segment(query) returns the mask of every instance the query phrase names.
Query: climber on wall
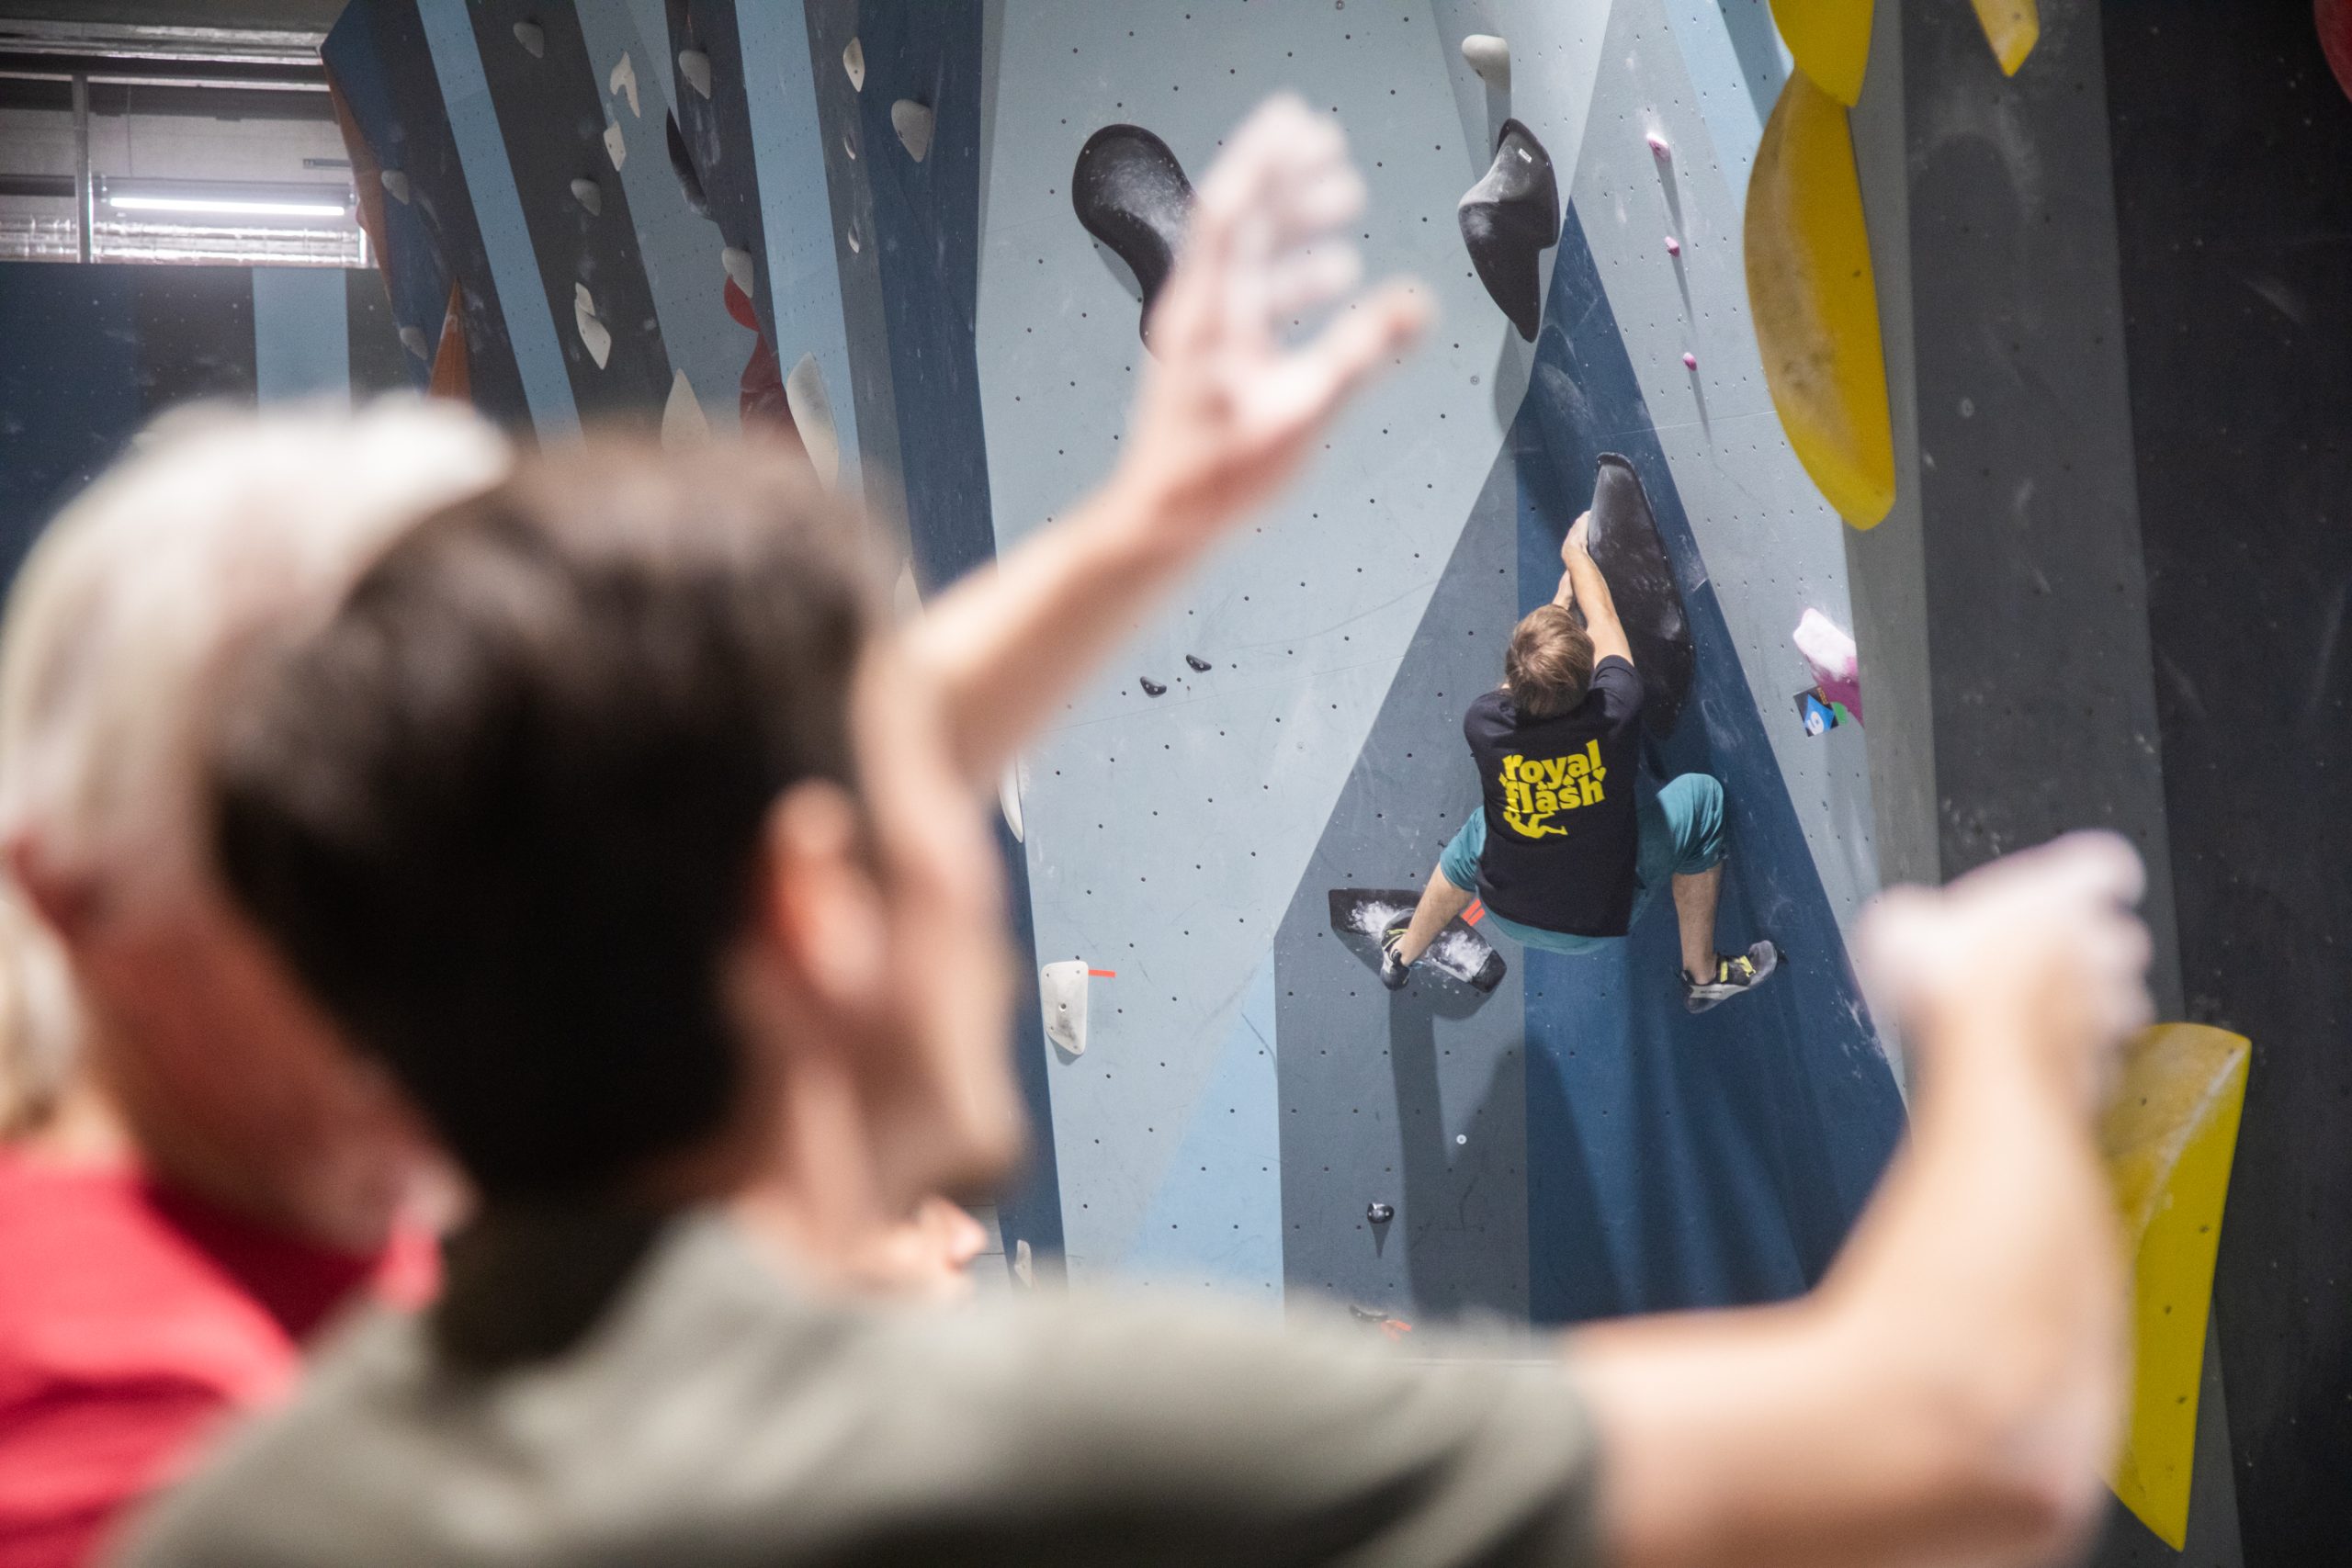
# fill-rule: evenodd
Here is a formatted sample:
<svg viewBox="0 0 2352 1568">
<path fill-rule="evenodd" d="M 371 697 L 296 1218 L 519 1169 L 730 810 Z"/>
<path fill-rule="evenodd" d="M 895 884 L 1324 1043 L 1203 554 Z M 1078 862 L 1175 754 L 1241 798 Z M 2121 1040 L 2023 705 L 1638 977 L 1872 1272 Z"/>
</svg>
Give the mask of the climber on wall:
<svg viewBox="0 0 2352 1568">
<path fill-rule="evenodd" d="M 1701 1013 L 1762 983 L 1776 968 L 1779 952 L 1769 941 L 1730 957 L 1717 953 L 1713 938 L 1724 851 L 1723 790 L 1712 775 L 1683 773 L 1638 803 L 1635 791 L 1643 690 L 1608 584 L 1587 550 L 1589 512 L 1570 529 L 1561 551 L 1565 569 L 1555 597 L 1521 620 L 1507 644 L 1504 683 L 1472 703 L 1463 727 L 1481 780 L 1483 801 L 1444 850 L 1411 918 L 1392 922 L 1383 933 L 1381 976 L 1394 991 L 1447 924 L 1483 897 L 1488 924 L 1529 947 L 1566 953 L 1586 953 L 1623 939 L 1663 883 L 1669 881 L 1680 933 L 1681 979 L 1688 1010 Z"/>
</svg>

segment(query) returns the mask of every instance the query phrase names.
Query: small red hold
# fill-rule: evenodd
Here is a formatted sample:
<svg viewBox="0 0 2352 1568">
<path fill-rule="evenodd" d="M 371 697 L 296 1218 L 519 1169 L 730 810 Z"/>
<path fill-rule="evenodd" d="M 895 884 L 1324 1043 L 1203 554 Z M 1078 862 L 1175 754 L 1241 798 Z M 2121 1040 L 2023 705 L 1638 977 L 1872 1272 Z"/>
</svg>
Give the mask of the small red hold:
<svg viewBox="0 0 2352 1568">
<path fill-rule="evenodd" d="M 1695 371 L 1698 366 L 1698 361 L 1694 353 L 1685 352 L 1681 357 L 1686 370 Z"/>
<path fill-rule="evenodd" d="M 1671 256 L 1679 256 L 1681 252 L 1681 245 L 1678 239 L 1671 235 L 1665 236 L 1664 244 L 1667 253 Z"/>
</svg>

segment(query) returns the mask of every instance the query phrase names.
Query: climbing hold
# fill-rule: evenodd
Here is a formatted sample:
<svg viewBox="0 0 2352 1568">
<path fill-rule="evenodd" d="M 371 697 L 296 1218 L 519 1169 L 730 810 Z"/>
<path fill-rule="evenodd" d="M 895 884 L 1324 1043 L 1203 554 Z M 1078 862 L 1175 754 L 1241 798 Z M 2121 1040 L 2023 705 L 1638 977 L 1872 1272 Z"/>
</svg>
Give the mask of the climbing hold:
<svg viewBox="0 0 2352 1568">
<path fill-rule="evenodd" d="M 1678 239 L 1671 235 L 1665 236 L 1664 244 L 1667 253 L 1671 256 L 1679 256 L 1681 252 L 1681 245 Z"/>
<path fill-rule="evenodd" d="M 2117 1494 L 2153 1532 L 2179 1551 L 2185 1543 L 2209 1303 L 2252 1047 L 2245 1037 L 2202 1025 L 2166 1022 L 2144 1031 L 2124 1048 L 2120 1083 L 2101 1122 L 2100 1143 L 2133 1261 L 2133 1366 L 2132 1408 L 2112 1483 Z"/>
<path fill-rule="evenodd" d="M 1471 34 L 1463 39 L 1459 49 L 1464 60 L 1490 87 L 1506 92 L 1510 89 L 1511 69 L 1510 50 L 1506 39 L 1491 34 Z"/>
<path fill-rule="evenodd" d="M 593 216 L 601 216 L 602 209 L 601 188 L 593 179 L 576 178 L 570 182 L 570 189 L 576 201 Z"/>
<path fill-rule="evenodd" d="M 621 168 L 625 161 L 627 150 L 620 125 L 616 121 L 608 125 L 604 134 L 604 141 L 611 163 L 616 172 Z"/>
<path fill-rule="evenodd" d="M 853 254 L 862 253 L 862 242 L 854 223 L 845 230 L 845 240 Z"/>
<path fill-rule="evenodd" d="M 2037 44 L 2040 32 L 2038 0 L 1974 0 L 1974 10 L 2005 75 L 2014 75 Z"/>
<path fill-rule="evenodd" d="M 1830 505 L 1856 528 L 1872 527 L 1887 514 L 1895 494 L 1892 433 L 1874 276 L 1848 115 L 1834 98 L 1801 73 L 1789 76 L 1763 132 L 1751 173 L 1745 220 L 1746 272 L 1753 321 L 1768 387 L 1792 449 Z"/>
<path fill-rule="evenodd" d="M 1009 761 L 1001 775 L 999 789 L 1000 807 L 1008 828 L 1016 842 L 1024 841 L 1022 802 L 1017 767 Z"/>
<path fill-rule="evenodd" d="M 1138 329 L 1148 344 L 1151 309 L 1182 246 L 1195 193 L 1173 153 L 1157 135 L 1132 124 L 1114 124 L 1098 129 L 1081 147 L 1071 177 L 1072 207 L 1082 227 L 1130 269 L 1141 291 L 1142 315 Z"/>
<path fill-rule="evenodd" d="M 660 431 L 660 442 L 666 450 L 701 445 L 708 441 L 710 434 L 707 420 L 685 372 L 682 369 L 673 371 L 673 386 L 665 401 Z"/>
<path fill-rule="evenodd" d="M 420 360 L 430 362 L 431 355 L 428 341 L 423 330 L 413 325 L 403 325 L 399 328 L 398 336 L 404 346 Z"/>
<path fill-rule="evenodd" d="M 1671 158 L 1671 151 L 1668 142 L 1657 132 L 1653 131 L 1646 134 L 1645 141 L 1654 156 L 1662 159 Z"/>
<path fill-rule="evenodd" d="M 584 284 L 575 284 L 575 326 L 583 345 L 600 370 L 607 365 L 613 341 L 609 329 L 598 319 L 593 297 Z"/>
<path fill-rule="evenodd" d="M 1698 366 L 1698 361 L 1694 353 L 1687 351 L 1681 355 L 1681 360 L 1686 370 L 1695 371 Z"/>
<path fill-rule="evenodd" d="M 786 403 L 817 477 L 829 490 L 837 483 L 839 469 L 839 441 L 829 397 L 814 354 L 804 354 L 785 379 Z"/>
<path fill-rule="evenodd" d="M 748 299 L 753 294 L 755 282 L 754 259 L 749 252 L 737 247 L 728 246 L 721 249 L 720 257 L 725 274 Z"/>
<path fill-rule="evenodd" d="M 1551 160 L 1539 141 L 1516 118 L 1504 120 L 1489 171 L 1459 200 L 1456 218 L 1479 279 L 1524 339 L 1532 342 L 1539 331 L 1541 312 L 1540 253 L 1556 243 L 1561 225 L 1557 184 Z"/>
<path fill-rule="evenodd" d="M 543 58 L 545 53 L 545 36 L 543 28 L 537 24 L 527 21 L 518 21 L 513 25 L 512 30 L 515 39 L 534 59 Z"/>
<path fill-rule="evenodd" d="M 1859 722 L 1862 716 L 1858 673 L 1858 656 L 1855 642 L 1847 633 L 1815 609 L 1806 609 L 1792 635 L 1792 641 L 1806 662 L 1825 700 L 1844 706 Z"/>
<path fill-rule="evenodd" d="M 1378 965 L 1383 935 L 1392 923 L 1410 917 L 1419 902 L 1418 890 L 1336 888 L 1327 891 L 1330 930 L 1351 942 L 1368 964 Z M 1508 973 L 1504 959 L 1482 935 L 1458 917 L 1444 926 L 1424 957 L 1432 971 L 1465 984 L 1483 995 L 1495 991 Z"/>
<path fill-rule="evenodd" d="M 1850 107 L 1859 101 L 1869 54 L 1873 8 L 1872 0 L 1770 0 L 1772 18 L 1798 69 L 1841 103 Z"/>
<path fill-rule="evenodd" d="M 1626 633 L 1644 687 L 1643 717 L 1651 733 L 1661 740 L 1670 735 L 1687 699 L 1696 663 L 1688 618 L 1645 491 L 1630 460 L 1617 454 L 1603 454 L 1597 462 L 1587 547 L 1607 583 Z"/>
<path fill-rule="evenodd" d="M 1197 672 L 1205 672 L 1212 668 L 1210 662 L 1188 652 L 1184 657 L 1188 666 Z"/>
<path fill-rule="evenodd" d="M 913 99 L 894 100 L 890 107 L 890 118 L 894 129 L 910 156 L 919 164 L 925 160 L 933 140 L 935 117 L 931 107 Z"/>
<path fill-rule="evenodd" d="M 865 76 L 865 64 L 861 40 L 854 36 L 843 49 L 842 57 L 843 66 L 854 90 L 861 93 Z"/>
<path fill-rule="evenodd" d="M 1016 1282 L 1023 1288 L 1034 1288 L 1035 1282 L 1033 1253 L 1030 1242 L 1020 1238 L 1016 1242 L 1012 1268 Z"/>
<path fill-rule="evenodd" d="M 711 62 L 707 54 L 696 50 L 684 50 L 677 52 L 676 62 L 680 73 L 698 95 L 707 99 L 712 97 L 712 74 Z"/>
<path fill-rule="evenodd" d="M 379 182 L 385 191 L 404 205 L 409 204 L 412 198 L 412 188 L 407 175 L 400 171 L 385 170 L 379 173 Z"/>
<path fill-rule="evenodd" d="M 854 141 L 849 133 L 844 131 L 842 141 L 842 146 L 848 158 L 852 161 L 856 161 L 858 155 Z"/>
<path fill-rule="evenodd" d="M 617 96 L 625 96 L 633 117 L 642 118 L 637 79 L 631 56 L 625 51 L 618 62 L 614 67 L 608 77 L 608 93 Z"/>
<path fill-rule="evenodd" d="M 666 144 L 671 165 L 688 208 L 697 215 L 706 218 L 711 217 L 707 200 L 682 130 L 674 113 L 670 113 L 666 119 Z"/>
<path fill-rule="evenodd" d="M 1156 698 L 1164 694 L 1169 688 L 1147 676 L 1140 679 L 1141 687 L 1148 696 Z"/>
<path fill-rule="evenodd" d="M 2352 96 L 2352 0 L 2314 0 L 2314 20 L 2324 52 L 2339 85 L 2348 96 Z"/>
<path fill-rule="evenodd" d="M 1394 1219 L 1395 1213 L 1394 1206 L 1384 1202 L 1374 1201 L 1368 1204 L 1365 1216 L 1369 1222 L 1376 1224 L 1387 1223 Z"/>
<path fill-rule="evenodd" d="M 1087 1010 L 1088 966 L 1082 959 L 1048 963 L 1041 967 L 1040 996 L 1045 1034 L 1053 1044 L 1070 1056 L 1081 1055 L 1087 1048 Z"/>
</svg>

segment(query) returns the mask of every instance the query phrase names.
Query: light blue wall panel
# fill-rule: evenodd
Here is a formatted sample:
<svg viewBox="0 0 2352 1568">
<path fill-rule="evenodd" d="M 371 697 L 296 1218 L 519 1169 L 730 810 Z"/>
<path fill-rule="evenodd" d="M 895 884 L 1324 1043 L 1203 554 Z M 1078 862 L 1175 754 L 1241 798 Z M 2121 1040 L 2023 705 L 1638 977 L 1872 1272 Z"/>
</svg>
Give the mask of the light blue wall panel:
<svg viewBox="0 0 2352 1568">
<path fill-rule="evenodd" d="M 264 403 L 318 398 L 350 399 L 349 325 L 344 270 L 336 267 L 261 267 L 252 269 L 257 398 Z"/>
</svg>

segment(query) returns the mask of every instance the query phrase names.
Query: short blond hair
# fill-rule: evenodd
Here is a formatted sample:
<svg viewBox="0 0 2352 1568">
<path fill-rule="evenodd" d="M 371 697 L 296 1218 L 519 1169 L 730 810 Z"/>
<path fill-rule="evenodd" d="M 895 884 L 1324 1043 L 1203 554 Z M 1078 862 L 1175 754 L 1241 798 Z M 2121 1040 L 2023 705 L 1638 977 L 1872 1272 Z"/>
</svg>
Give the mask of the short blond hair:
<svg viewBox="0 0 2352 1568">
<path fill-rule="evenodd" d="M 427 513 L 493 485 L 512 466 L 510 446 L 495 430 L 459 405 L 399 397 L 356 412 L 320 404 L 254 412 L 206 405 L 172 413 L 135 439 L 131 452 L 56 516 L 28 558 L 9 595 L 0 646 L 0 840 L 12 852 L 37 847 L 43 866 L 101 885 L 111 905 L 172 897 L 207 871 L 199 756 L 211 709 L 243 653 L 327 616 L 351 581 L 395 535 Z M 66 1072 L 69 1052 L 51 1039 L 0 1051 L 0 1105 L 34 1105 L 56 1092 L 34 1078 Z M 8 968 L 38 976 L 60 966 L 38 922 L 24 917 L 0 937 L 17 947 Z M 72 1027 L 56 1021 L 33 1026 L 33 1036 L 51 1037 Z M 35 978 L 26 997 L 54 989 Z"/>
</svg>

